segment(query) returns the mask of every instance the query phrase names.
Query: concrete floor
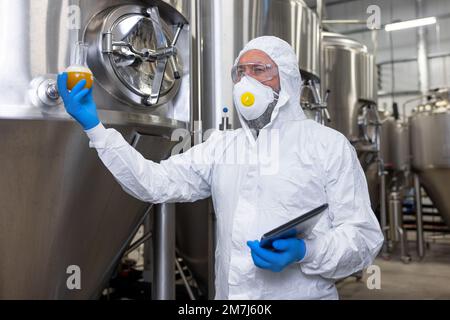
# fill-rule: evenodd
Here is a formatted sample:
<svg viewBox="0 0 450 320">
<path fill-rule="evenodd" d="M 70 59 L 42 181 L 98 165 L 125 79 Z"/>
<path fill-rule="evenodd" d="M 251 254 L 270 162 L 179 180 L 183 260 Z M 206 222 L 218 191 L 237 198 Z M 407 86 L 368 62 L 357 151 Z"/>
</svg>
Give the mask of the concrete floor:
<svg viewBox="0 0 450 320">
<path fill-rule="evenodd" d="M 341 300 L 368 299 L 368 300 L 381 299 L 450 299 L 450 242 L 448 238 L 428 239 L 426 255 L 422 261 L 418 260 L 414 240 L 408 243 L 412 260 L 409 264 L 405 264 L 400 261 L 398 250 L 393 253 L 388 261 L 380 257 L 376 259 L 374 264 L 380 266 L 381 276 L 381 289 L 368 290 L 366 282 L 370 274 L 364 272 L 361 280 L 357 281 L 355 277 L 348 278 L 337 284 Z"/>
<path fill-rule="evenodd" d="M 400 259 L 399 248 L 392 253 L 390 259 L 386 260 L 380 257 L 375 260 L 374 264 L 380 267 L 381 275 L 381 289 L 368 290 L 366 282 L 370 274 L 364 272 L 361 280 L 357 281 L 355 277 L 348 278 L 338 283 L 337 286 L 341 299 L 346 300 L 365 299 L 369 300 L 386 299 L 390 300 L 407 299 L 450 299 L 450 235 L 444 236 L 438 236 L 433 239 L 431 234 L 426 235 L 427 243 L 426 255 L 422 261 L 418 259 L 416 250 L 414 233 L 409 233 L 408 238 L 412 240 L 408 242 L 409 252 L 411 256 L 412 260 L 409 264 L 404 264 Z M 129 256 L 137 261 L 139 266 L 143 266 L 142 249 Z M 140 234 L 143 235 L 142 229 Z"/>
</svg>

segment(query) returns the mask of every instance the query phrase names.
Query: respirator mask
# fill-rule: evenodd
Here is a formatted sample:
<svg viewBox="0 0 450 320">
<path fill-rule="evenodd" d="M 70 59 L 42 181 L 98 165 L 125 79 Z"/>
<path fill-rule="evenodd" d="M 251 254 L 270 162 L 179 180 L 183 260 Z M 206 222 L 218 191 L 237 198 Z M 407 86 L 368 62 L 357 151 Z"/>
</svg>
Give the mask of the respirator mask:
<svg viewBox="0 0 450 320">
<path fill-rule="evenodd" d="M 236 106 L 243 117 L 248 121 L 255 120 L 262 116 L 273 102 L 278 99 L 278 94 L 270 87 L 263 83 L 273 79 L 278 73 L 277 68 L 269 64 L 251 63 L 246 63 L 234 67 L 232 71 L 232 79 L 235 84 L 233 92 L 234 100 Z"/>
</svg>

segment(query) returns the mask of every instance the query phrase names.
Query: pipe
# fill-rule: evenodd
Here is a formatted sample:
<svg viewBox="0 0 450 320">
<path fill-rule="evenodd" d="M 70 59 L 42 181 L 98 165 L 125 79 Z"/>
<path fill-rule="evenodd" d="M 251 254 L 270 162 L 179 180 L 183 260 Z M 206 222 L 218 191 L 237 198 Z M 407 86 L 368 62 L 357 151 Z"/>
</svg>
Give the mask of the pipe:
<svg viewBox="0 0 450 320">
<path fill-rule="evenodd" d="M 395 63 L 404 63 L 417 61 L 417 58 L 402 58 L 400 59 L 395 59 L 394 61 L 388 60 L 387 60 L 377 63 L 378 66 Z M 450 57 L 450 52 L 441 52 L 437 53 L 429 53 L 427 57 L 429 60 L 434 59 L 449 57 Z"/>
<path fill-rule="evenodd" d="M 196 299 L 193 293 L 188 281 L 180 264 L 178 260 L 179 259 L 175 259 L 176 267 L 181 277 L 189 296 L 192 301 L 195 301 Z"/>
<path fill-rule="evenodd" d="M 425 27 L 419 27 L 417 30 L 417 58 L 419 78 L 419 87 L 422 94 L 425 97 L 429 90 L 429 70 L 427 54 L 426 31 Z M 422 0 L 416 0 L 416 7 L 417 17 L 423 17 L 423 4 Z M 426 98 L 423 98 L 423 103 L 426 103 Z"/>
<path fill-rule="evenodd" d="M 424 240 L 423 221 L 422 208 L 421 187 L 420 182 L 418 174 L 414 174 L 415 201 L 416 205 L 416 219 L 417 241 L 417 249 L 419 258 L 421 259 L 423 258 L 425 253 L 424 250 L 425 246 L 424 245 Z"/>
<path fill-rule="evenodd" d="M 407 104 L 414 102 L 418 100 L 420 100 L 424 97 L 421 95 L 416 97 L 415 97 L 404 102 L 402 106 L 403 114 L 403 122 L 406 123 L 407 123 L 407 121 L 406 108 Z"/>
<path fill-rule="evenodd" d="M 393 97 L 400 96 L 407 96 L 418 95 L 421 93 L 417 90 L 407 91 L 403 91 L 403 90 L 401 91 L 391 92 L 379 91 L 378 93 L 378 97 L 390 97 L 395 96 Z"/>
<path fill-rule="evenodd" d="M 396 242 L 400 242 L 401 256 L 401 260 L 405 263 L 410 262 L 410 257 L 408 253 L 407 240 L 407 236 L 404 228 L 403 227 L 402 197 L 401 193 L 397 191 L 393 191 L 390 196 L 389 205 L 390 216 L 392 219 L 390 223 L 392 231 L 392 239 Z"/>
<path fill-rule="evenodd" d="M 194 137 L 198 134 L 196 126 L 196 123 L 201 120 L 201 106 L 202 102 L 201 87 L 201 56 L 202 51 L 201 40 L 201 21 L 200 0 L 193 0 L 191 10 L 191 21 L 190 28 L 192 40 L 190 44 L 191 53 L 190 62 L 192 66 L 196 66 L 192 72 L 191 81 L 191 86 L 193 94 L 191 96 L 191 102 L 190 129 L 191 133 Z"/>
<path fill-rule="evenodd" d="M 389 257 L 388 246 L 388 239 L 387 234 L 389 227 L 387 223 L 386 197 L 386 173 L 384 170 L 384 166 L 381 161 L 379 165 L 380 187 L 380 221 L 381 227 L 383 234 L 385 240 L 382 247 L 382 257 Z"/>
<path fill-rule="evenodd" d="M 442 53 L 441 44 L 441 38 L 440 25 L 439 21 L 438 21 L 435 26 L 436 35 L 437 43 L 437 51 L 438 53 Z M 444 82 L 446 87 L 449 87 L 448 79 L 447 74 L 447 65 L 445 57 L 443 60 L 442 58 L 442 66 Z"/>
<path fill-rule="evenodd" d="M 323 16 L 324 10 L 324 6 L 323 4 L 324 0 L 316 0 L 316 12 L 318 17 L 319 25 L 323 24 L 322 23 Z"/>
<path fill-rule="evenodd" d="M 208 219 L 208 252 L 210 253 L 208 259 L 208 270 L 210 270 L 208 280 L 208 297 L 211 301 L 215 299 L 215 256 L 214 252 L 215 252 L 217 246 L 216 239 L 217 222 L 212 201 L 210 198 L 208 201 L 208 212 L 209 210 Z"/>
<path fill-rule="evenodd" d="M 154 265 L 153 277 L 152 296 L 154 300 L 175 300 L 175 204 L 161 204 L 156 207 L 154 217 L 154 235 L 153 239 L 154 247 L 154 257 L 153 261 Z"/>
<path fill-rule="evenodd" d="M 349 3 L 357 1 L 361 1 L 359 0 L 336 0 L 336 1 L 328 2 L 327 1 L 326 6 L 329 7 L 337 5 Z M 314 9 L 318 8 L 318 4 L 315 5 L 317 6 L 312 6 L 311 9 Z"/>
<path fill-rule="evenodd" d="M 348 20 L 343 19 L 341 20 L 322 20 L 322 24 L 358 24 L 365 25 L 367 24 L 367 20 L 359 20 L 355 19 L 351 20 L 352 19 Z"/>
<path fill-rule="evenodd" d="M 131 245 L 129 249 L 126 251 L 125 256 L 129 255 L 131 253 L 137 249 L 143 244 L 149 240 L 151 239 L 152 235 L 151 231 L 150 233 L 145 234 L 145 235 Z"/>
<path fill-rule="evenodd" d="M 397 203 L 396 198 L 397 196 L 395 191 L 392 191 L 389 195 L 388 207 L 389 227 L 389 238 L 392 243 L 398 241 L 398 236 L 396 232 L 395 217 L 396 212 L 397 208 L 396 209 Z"/>
<path fill-rule="evenodd" d="M 153 283 L 153 272 L 154 268 L 153 261 L 153 234 L 152 230 L 153 218 L 155 212 L 155 208 L 152 206 L 151 214 L 148 215 L 144 221 L 143 225 L 144 229 L 144 234 L 151 234 L 151 235 L 144 244 L 143 257 L 144 263 L 143 274 L 143 278 L 144 282 L 149 283 Z"/>
</svg>

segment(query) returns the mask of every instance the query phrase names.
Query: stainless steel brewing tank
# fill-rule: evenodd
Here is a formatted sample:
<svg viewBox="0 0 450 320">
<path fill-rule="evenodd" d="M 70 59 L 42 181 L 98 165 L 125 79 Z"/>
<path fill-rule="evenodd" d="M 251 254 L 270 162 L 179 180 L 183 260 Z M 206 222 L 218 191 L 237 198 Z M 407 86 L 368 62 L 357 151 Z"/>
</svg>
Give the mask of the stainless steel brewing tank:
<svg viewBox="0 0 450 320">
<path fill-rule="evenodd" d="M 199 117 L 203 122 L 203 129 L 219 128 L 222 118 L 222 110 L 225 106 L 229 108 L 234 127 L 240 127 L 237 115 L 233 107 L 232 82 L 230 73 L 236 58 L 241 50 L 250 40 L 262 36 L 277 36 L 292 45 L 298 57 L 299 65 L 305 77 L 320 78 L 319 64 L 320 56 L 320 27 L 316 13 L 312 10 L 301 0 L 269 0 L 265 1 L 257 0 L 198 0 L 196 10 L 196 38 L 194 42 L 194 64 L 199 72 L 193 77 L 200 77 L 194 81 L 199 84 L 199 88 L 194 88 L 199 94 L 195 97 L 202 108 Z"/>
<path fill-rule="evenodd" d="M 447 106 L 431 110 L 422 110 L 412 115 L 409 120 L 411 133 L 412 163 L 413 170 L 419 174 L 420 182 L 436 207 L 448 225 L 450 226 L 450 108 Z"/>
<path fill-rule="evenodd" d="M 124 192 L 99 160 L 95 151 L 89 148 L 87 138 L 79 126 L 66 113 L 60 102 L 49 100 L 46 94 L 47 84 L 54 80 L 54 76 L 68 65 L 70 44 L 84 38 L 84 31 L 90 23 L 101 23 L 95 17 L 116 6 L 129 5 L 143 9 L 157 5 L 168 35 L 173 37 L 174 24 L 185 21 L 184 17 L 168 5 L 157 1 L 105 1 L 18 0 L 14 1 L 0 0 L 0 39 L 9 49 L 0 51 L 0 165 L 0 277 L 0 299 L 81 299 L 98 297 L 150 205 L 133 199 Z M 162 99 L 158 106 L 144 108 L 133 105 L 132 96 L 122 95 L 120 100 L 109 90 L 120 79 L 111 76 L 95 86 L 94 93 L 102 122 L 108 127 L 116 128 L 132 144 L 148 158 L 158 161 L 169 156 L 173 145 L 170 139 L 173 129 L 188 127 L 185 120 L 189 120 L 189 25 L 180 36 L 177 60 L 182 69 L 183 76 L 168 94 L 169 99 Z M 143 37 L 142 42 L 151 44 L 152 30 L 139 33 L 140 25 L 130 25 L 130 33 Z M 71 288 L 67 283 L 77 283 L 68 279 L 78 267 L 81 272 L 81 290 Z M 170 69 L 163 77 L 168 81 L 173 81 Z M 91 59 L 91 65 L 100 62 Z"/>
<path fill-rule="evenodd" d="M 360 134 L 358 124 L 361 108 L 364 104 L 377 102 L 377 98 L 376 77 L 374 56 L 368 52 L 367 47 L 357 41 L 342 35 L 325 31 L 322 35 L 322 43 L 323 65 L 321 71 L 321 82 L 323 91 L 330 90 L 328 106 L 332 121 L 329 125 L 344 134 L 353 142 L 360 140 Z"/>
<path fill-rule="evenodd" d="M 374 162 L 376 158 L 375 149 L 375 127 L 370 125 L 366 126 L 360 126 L 365 123 L 369 124 L 377 121 L 379 117 L 376 107 L 377 99 L 376 77 L 374 56 L 368 52 L 367 47 L 357 41 L 340 34 L 327 32 L 322 32 L 322 50 L 321 87 L 324 94 L 329 89 L 328 104 L 328 109 L 332 120 L 328 125 L 344 134 L 353 144 L 357 150 L 361 164 L 366 174 L 372 205 L 375 210 L 379 204 L 379 188 L 378 165 Z"/>
<path fill-rule="evenodd" d="M 277 0 L 262 1 L 256 0 L 243 1 L 235 0 L 233 1 L 225 0 L 215 1 L 216 10 L 221 10 L 220 17 L 221 29 L 224 33 L 224 37 L 232 35 L 233 42 L 223 44 L 227 46 L 232 45 L 233 52 L 232 57 L 236 57 L 238 53 L 246 43 L 254 38 L 261 36 L 276 36 L 288 42 L 294 49 L 298 57 L 299 66 L 302 71 L 310 74 L 316 77 L 320 76 L 319 56 L 320 32 L 319 22 L 316 13 L 307 6 L 303 0 L 289 0 L 291 1 Z"/>
<path fill-rule="evenodd" d="M 383 159 L 386 170 L 387 169 L 398 171 L 409 171 L 411 164 L 410 132 L 409 125 L 393 118 L 392 116 L 388 116 L 383 122 L 381 134 L 381 155 Z"/>
<path fill-rule="evenodd" d="M 307 7 L 302 0 L 245 0 L 199 0 L 191 12 L 191 25 L 193 32 L 193 67 L 197 72 L 193 73 L 193 92 L 194 120 L 201 120 L 203 129 L 218 128 L 222 122 L 223 108 L 228 106 L 230 118 L 234 128 L 241 127 L 233 105 L 231 70 L 240 51 L 249 41 L 257 37 L 268 35 L 276 36 L 290 43 L 297 54 L 300 68 L 305 79 L 318 79 L 320 75 L 319 67 L 320 53 L 320 26 L 315 12 Z M 213 292 L 211 259 L 214 255 L 211 230 L 212 226 L 206 222 L 211 219 L 208 203 L 199 203 L 191 205 L 177 205 L 177 236 L 178 248 L 203 288 L 210 286 L 209 296 L 213 298 Z M 201 134 L 201 130 L 195 131 Z"/>
</svg>

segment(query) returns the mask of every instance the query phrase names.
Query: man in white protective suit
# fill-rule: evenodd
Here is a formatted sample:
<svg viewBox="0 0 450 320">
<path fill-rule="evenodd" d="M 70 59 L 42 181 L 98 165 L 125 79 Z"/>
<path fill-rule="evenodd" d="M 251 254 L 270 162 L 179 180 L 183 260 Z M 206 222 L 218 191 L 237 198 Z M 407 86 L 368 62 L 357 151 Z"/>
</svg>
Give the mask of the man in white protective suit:
<svg viewBox="0 0 450 320">
<path fill-rule="evenodd" d="M 71 92 L 67 91 L 67 74 L 59 75 L 58 86 L 68 113 L 82 125 L 90 140 L 90 146 L 97 149 L 100 158 L 126 192 L 143 201 L 153 203 L 192 202 L 212 196 L 217 219 L 216 278 L 216 299 L 337 299 L 336 280 L 352 275 L 370 265 L 382 246 L 383 236 L 375 216 L 371 209 L 366 179 L 353 147 L 343 135 L 306 118 L 300 106 L 301 78 L 296 54 L 289 44 L 277 37 L 260 37 L 249 42 L 240 54 L 232 71 L 235 104 L 240 116 L 242 129 L 213 133 L 207 141 L 158 164 L 146 159 L 126 142 L 119 132 L 104 127 L 99 120 L 91 90 L 84 89 L 85 82 L 81 81 Z M 299 216 L 327 202 L 330 206 L 322 216 L 311 234 L 304 239 L 292 238 L 275 241 L 271 250 L 262 248 L 258 241 L 264 233 Z"/>
</svg>

